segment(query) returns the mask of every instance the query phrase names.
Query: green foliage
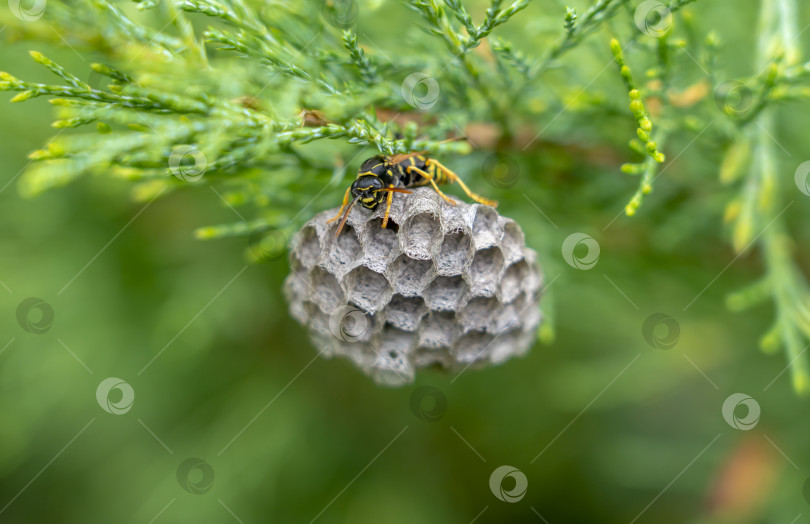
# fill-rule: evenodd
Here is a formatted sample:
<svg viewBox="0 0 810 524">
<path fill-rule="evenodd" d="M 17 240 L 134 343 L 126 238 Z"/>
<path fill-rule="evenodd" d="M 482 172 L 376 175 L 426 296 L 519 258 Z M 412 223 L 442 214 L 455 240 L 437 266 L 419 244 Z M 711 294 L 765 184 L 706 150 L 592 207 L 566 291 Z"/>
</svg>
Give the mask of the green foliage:
<svg viewBox="0 0 810 524">
<path fill-rule="evenodd" d="M 645 156 L 645 161 L 635 164 L 625 164 L 621 167 L 623 172 L 634 175 L 643 174 L 639 189 L 625 209 L 627 214 L 632 216 L 640 205 L 643 195 L 652 191 L 652 181 L 657 171 L 657 164 L 664 163 L 665 157 L 660 151 L 657 144 L 653 137 L 653 127 L 641 97 L 640 93 L 635 84 L 630 69 L 626 64 L 623 57 L 621 46 L 617 40 L 613 39 L 611 43 L 611 49 L 618 66 L 630 99 L 629 107 L 636 121 L 638 141 L 631 141 L 631 146 L 638 152 Z"/>
<path fill-rule="evenodd" d="M 99 0 L 51 1 L 42 21 L 5 20 L 13 26 L 3 37 L 47 41 L 46 23 L 72 46 L 99 57 L 88 72 L 72 72 L 37 51 L 30 56 L 60 80 L 53 84 L 21 80 L 9 73 L 0 74 L 0 90 L 18 92 L 13 103 L 45 96 L 57 107 L 56 136 L 37 152 L 19 185 L 25 194 L 35 194 L 89 173 L 134 180 L 136 198 L 147 201 L 201 180 L 220 188 L 227 205 L 252 209 L 249 220 L 199 229 L 200 238 L 246 235 L 265 227 L 291 232 L 307 218 L 304 208 L 320 209 L 336 201 L 360 155 L 428 150 L 435 155 L 470 154 L 470 144 L 444 140 L 468 134 L 472 145 L 517 158 L 518 165 L 531 166 L 544 139 L 564 141 L 574 132 L 582 136 L 592 119 L 611 119 L 611 125 L 633 124 L 637 135 L 629 144 L 638 157 L 625 162 L 620 170 L 640 179 L 624 210 L 635 215 L 662 175 L 697 141 L 727 151 L 719 169 L 722 180 L 740 190 L 727 207 L 726 218 L 733 225 L 732 244 L 741 255 L 756 245 L 761 251 L 766 274 L 765 281 L 728 299 L 736 310 L 769 298 L 776 304 L 776 324 L 763 340 L 763 348 L 786 347 L 796 390 L 810 392 L 810 380 L 805 359 L 798 357 L 810 336 L 810 292 L 791 254 L 789 227 L 783 215 L 790 190 L 774 160 L 776 105 L 810 98 L 810 64 L 801 64 L 795 0 L 763 0 L 758 34 L 758 61 L 753 76 L 729 79 L 717 59 L 722 46 L 715 33 L 703 40 L 687 7 L 695 0 L 674 0 L 661 5 L 655 21 L 630 0 L 598 0 L 585 9 L 563 8 L 553 17 L 554 33 L 542 47 L 527 47 L 530 2 L 493 0 L 479 17 L 459 0 L 409 0 L 414 16 L 392 25 L 407 45 L 387 53 L 326 2 L 251 2 L 244 0 L 191 0 L 120 2 Z M 603 69 L 582 57 L 606 57 L 611 51 L 620 74 L 593 86 Z M 581 88 L 555 79 L 561 70 L 573 75 L 586 74 Z M 484 124 L 494 139 L 480 139 L 468 130 Z M 663 152 L 684 139 L 689 143 L 682 151 Z M 623 80 L 630 111 L 616 88 Z M 566 54 L 577 51 L 580 59 L 564 61 Z M 548 84 L 562 86 L 562 94 L 546 88 Z M 362 12 L 376 9 L 364 2 Z M 507 26 L 514 41 L 505 40 Z"/>
<path fill-rule="evenodd" d="M 727 183 L 738 183 L 741 194 L 729 204 L 726 211 L 726 219 L 733 224 L 733 245 L 740 254 L 756 243 L 762 252 L 766 270 L 764 280 L 749 288 L 728 298 L 729 305 L 736 309 L 748 308 L 770 297 L 776 307 L 776 318 L 773 326 L 760 342 L 764 351 L 773 351 L 781 346 L 786 349 L 795 390 L 804 394 L 810 393 L 810 368 L 802 356 L 810 340 L 810 286 L 791 256 L 791 241 L 783 216 L 794 201 L 785 197 L 785 185 L 792 186 L 790 178 L 780 175 L 776 160 L 778 143 L 772 138 L 777 134 L 773 103 L 784 98 L 778 93 L 791 89 L 800 54 L 795 3 L 785 0 L 766 0 L 761 5 L 757 65 L 760 73 L 747 81 L 753 100 L 749 109 L 741 113 L 727 109 L 735 125 L 732 144 L 723 165 L 722 176 Z"/>
</svg>

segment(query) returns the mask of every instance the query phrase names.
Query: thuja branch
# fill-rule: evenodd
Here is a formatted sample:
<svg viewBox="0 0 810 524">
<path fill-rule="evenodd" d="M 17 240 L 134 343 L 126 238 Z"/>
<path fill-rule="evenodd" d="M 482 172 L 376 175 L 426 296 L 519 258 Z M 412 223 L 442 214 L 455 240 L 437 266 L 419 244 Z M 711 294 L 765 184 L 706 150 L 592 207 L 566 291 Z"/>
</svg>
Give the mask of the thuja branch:
<svg viewBox="0 0 810 524">
<path fill-rule="evenodd" d="M 638 140 L 631 141 L 631 147 L 645 156 L 645 161 L 635 164 L 626 164 L 621 167 L 623 172 L 634 175 L 642 175 L 639 188 L 625 208 L 626 214 L 632 216 L 641 204 L 644 195 L 652 191 L 652 181 L 657 171 L 657 164 L 663 163 L 665 159 L 664 154 L 660 152 L 658 144 L 653 138 L 653 126 L 639 90 L 636 85 L 629 67 L 625 62 L 621 46 L 614 38 L 611 42 L 611 50 L 619 70 L 630 100 L 629 106 L 637 125 L 637 132 Z"/>
<path fill-rule="evenodd" d="M 794 69 L 798 55 L 796 21 L 790 14 L 796 11 L 795 0 L 763 0 L 761 8 L 757 61 L 758 67 L 764 71 L 760 97 L 750 116 L 741 120 L 741 130 L 736 146 L 729 150 L 724 175 L 727 180 L 743 179 L 741 195 L 730 204 L 726 214 L 727 219 L 734 222 L 733 242 L 736 250 L 741 252 L 755 244 L 761 249 L 767 275 L 761 282 L 728 297 L 729 306 L 738 310 L 745 309 L 770 298 L 775 306 L 775 320 L 771 329 L 761 340 L 761 349 L 771 352 L 783 347 L 786 351 L 794 389 L 801 394 L 810 394 L 810 368 L 803 354 L 810 340 L 810 287 L 792 257 L 790 239 L 784 217 L 791 205 L 784 202 L 782 185 L 772 137 L 777 134 L 774 110 L 767 103 L 768 96 L 782 76 L 780 64 Z M 745 177 L 741 177 L 747 164 L 742 160 L 750 155 L 753 160 Z"/>
</svg>

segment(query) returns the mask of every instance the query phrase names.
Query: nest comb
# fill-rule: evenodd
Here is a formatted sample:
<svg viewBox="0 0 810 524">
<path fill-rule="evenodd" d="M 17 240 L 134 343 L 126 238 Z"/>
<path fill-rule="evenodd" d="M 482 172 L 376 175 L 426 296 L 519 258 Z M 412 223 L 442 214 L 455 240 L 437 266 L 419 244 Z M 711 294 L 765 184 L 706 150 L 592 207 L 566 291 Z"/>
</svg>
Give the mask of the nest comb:
<svg viewBox="0 0 810 524">
<path fill-rule="evenodd" d="M 324 356 L 347 358 L 382 385 L 403 385 L 413 381 L 418 368 L 436 366 L 449 370 L 500 363 L 513 356 L 525 354 L 533 342 L 541 317 L 539 303 L 542 278 L 534 251 L 525 246 L 523 233 L 517 223 L 500 215 L 490 206 L 460 202 L 450 205 L 430 188 L 417 188 L 412 194 L 395 196 L 387 229 L 381 228 L 384 205 L 373 211 L 354 206 L 340 235 L 335 237 L 337 222 L 327 223 L 337 212 L 337 208 L 318 214 L 294 236 L 290 253 L 291 272 L 283 285 L 292 316 L 309 329 L 312 342 Z"/>
</svg>

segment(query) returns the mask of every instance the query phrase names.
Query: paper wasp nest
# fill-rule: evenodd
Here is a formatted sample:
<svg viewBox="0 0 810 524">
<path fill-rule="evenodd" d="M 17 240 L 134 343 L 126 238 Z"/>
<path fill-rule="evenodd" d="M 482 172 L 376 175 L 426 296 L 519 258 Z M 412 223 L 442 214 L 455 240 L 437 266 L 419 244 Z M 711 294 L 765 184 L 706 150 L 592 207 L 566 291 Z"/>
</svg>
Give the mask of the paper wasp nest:
<svg viewBox="0 0 810 524">
<path fill-rule="evenodd" d="M 325 211 L 312 219 L 295 235 L 290 253 L 292 271 L 284 285 L 292 316 L 309 328 L 313 342 L 323 355 L 346 357 L 381 384 L 400 385 L 412 382 L 417 368 L 435 365 L 450 370 L 497 363 L 526 352 L 532 343 L 541 318 L 539 307 L 541 276 L 534 251 L 525 247 L 523 233 L 515 221 L 502 217 L 490 206 L 460 202 L 452 207 L 430 188 L 418 188 L 411 195 L 395 194 L 388 228 L 382 229 L 383 204 L 374 212 L 355 206 L 338 238 L 334 238 L 338 222 L 326 223 L 338 210 Z"/>
</svg>

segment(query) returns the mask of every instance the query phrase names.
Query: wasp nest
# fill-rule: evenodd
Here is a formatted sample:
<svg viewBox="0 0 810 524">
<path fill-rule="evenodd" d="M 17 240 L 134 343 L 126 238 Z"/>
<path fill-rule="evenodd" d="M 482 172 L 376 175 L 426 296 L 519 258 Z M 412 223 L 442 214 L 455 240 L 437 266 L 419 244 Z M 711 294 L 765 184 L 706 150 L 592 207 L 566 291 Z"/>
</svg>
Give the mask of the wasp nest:
<svg viewBox="0 0 810 524">
<path fill-rule="evenodd" d="M 285 291 L 293 317 L 310 329 L 312 341 L 324 355 L 348 358 L 379 383 L 395 386 L 412 382 L 417 368 L 435 365 L 450 370 L 501 362 L 513 356 L 524 354 L 532 343 L 541 318 L 539 306 L 541 278 L 534 251 L 524 246 L 524 236 L 517 223 L 498 214 L 492 207 L 458 201 L 453 207 L 430 188 L 418 188 L 411 195 L 395 194 L 387 229 L 382 229 L 383 204 L 374 212 L 355 206 L 339 236 L 335 238 L 338 222 L 326 223 L 338 210 L 325 211 L 308 222 L 294 237 L 290 254 L 292 271 L 285 281 Z"/>
</svg>

